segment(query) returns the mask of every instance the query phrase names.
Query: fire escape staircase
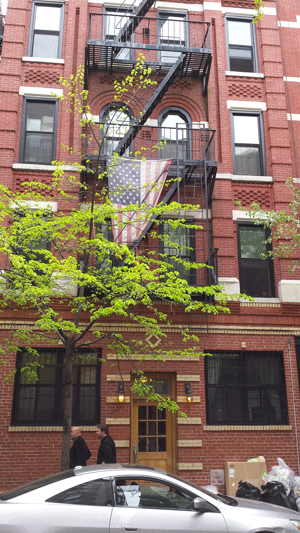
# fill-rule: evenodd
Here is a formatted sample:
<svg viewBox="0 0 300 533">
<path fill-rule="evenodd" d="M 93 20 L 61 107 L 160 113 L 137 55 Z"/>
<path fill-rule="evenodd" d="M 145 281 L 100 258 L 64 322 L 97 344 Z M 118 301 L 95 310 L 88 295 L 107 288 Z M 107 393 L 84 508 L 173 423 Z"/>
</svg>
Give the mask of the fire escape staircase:
<svg viewBox="0 0 300 533">
<path fill-rule="evenodd" d="M 110 72 L 131 71 L 136 62 L 134 54 L 136 50 L 140 50 L 146 56 L 145 65 L 150 66 L 153 74 L 158 78 L 157 86 L 151 88 L 151 96 L 147 95 L 148 87 L 143 95 L 138 97 L 139 109 L 127 132 L 121 138 L 115 150 L 121 156 L 125 155 L 142 128 L 147 126 L 147 122 L 154 110 L 175 80 L 187 76 L 201 78 L 203 96 L 206 96 L 211 64 L 212 52 L 209 46 L 209 24 L 186 22 L 190 24 L 199 24 L 195 28 L 188 26 L 189 41 L 197 46 L 193 47 L 182 41 L 178 46 L 170 43 L 160 42 L 157 33 L 157 20 L 153 25 L 153 19 L 149 19 L 148 28 L 155 26 L 155 34 L 152 41 L 144 38 L 148 29 L 145 30 L 146 15 L 156 0 L 142 0 L 138 7 L 132 7 L 123 9 L 122 5 L 114 11 L 114 15 L 118 20 L 118 26 L 114 30 L 114 38 L 105 36 L 105 25 L 110 13 L 90 13 L 90 29 L 86 52 L 86 89 L 88 86 L 89 70 L 110 70 Z M 198 186 L 197 182 L 204 184 L 205 192 L 206 213 L 211 200 L 217 168 L 216 161 L 208 156 L 209 150 L 204 149 L 203 160 L 199 161 L 181 161 L 180 172 L 181 181 Z M 179 182 L 175 181 L 170 187 L 161 201 L 166 204 L 171 200 L 179 186 Z M 155 222 L 153 218 L 133 246 L 137 247 Z M 162 52 L 172 55 L 175 51 L 178 56 L 174 54 L 170 62 L 160 60 Z M 208 143 L 208 148 L 214 137 L 213 133 Z M 122 50 L 129 50 L 128 54 L 122 55 Z M 143 28 L 138 32 L 140 24 Z M 177 159 L 177 175 L 179 166 Z M 135 110 L 132 104 L 131 111 Z"/>
</svg>

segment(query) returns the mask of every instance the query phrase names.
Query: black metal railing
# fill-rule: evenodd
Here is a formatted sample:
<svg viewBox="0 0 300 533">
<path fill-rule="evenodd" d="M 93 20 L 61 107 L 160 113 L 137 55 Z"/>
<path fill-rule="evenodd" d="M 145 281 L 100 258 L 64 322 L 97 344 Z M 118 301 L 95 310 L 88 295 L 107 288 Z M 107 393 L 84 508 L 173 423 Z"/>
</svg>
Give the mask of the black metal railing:
<svg viewBox="0 0 300 533">
<path fill-rule="evenodd" d="M 143 244 L 143 243 L 138 246 L 137 252 L 138 254 L 145 255 L 149 254 L 153 258 L 161 259 L 172 266 L 178 272 L 180 277 L 188 282 L 192 286 L 198 287 L 207 285 L 209 286 L 218 284 L 218 275 L 216 270 L 203 267 L 196 269 L 186 269 L 181 262 L 177 262 L 176 258 L 182 259 L 184 261 L 189 262 L 186 250 L 181 251 L 180 249 L 173 251 L 175 250 L 164 248 L 162 257 L 161 243 L 156 245 Z M 201 264 L 207 264 L 211 262 L 208 257 L 209 252 L 206 240 L 198 239 L 198 243 L 203 243 L 202 247 L 198 244 L 192 251 L 193 257 L 191 261 Z M 217 249 L 214 249 L 215 259 L 217 262 Z"/>
<path fill-rule="evenodd" d="M 118 12 L 112 13 L 90 13 L 88 41 L 91 44 L 101 44 L 107 46 L 117 46 L 129 48 L 138 48 L 169 51 L 176 55 L 176 51 L 186 51 L 190 49 L 197 50 L 210 48 L 210 23 L 206 22 L 192 21 L 158 17 L 137 17 L 132 13 L 123 14 Z M 137 19 L 136 27 L 132 33 L 120 37 L 122 28 L 132 19 Z M 158 55 L 154 55 L 152 60 L 156 61 Z M 172 63 L 173 62 L 172 55 L 170 55 Z"/>
<path fill-rule="evenodd" d="M 105 13 L 90 13 L 89 37 L 87 44 L 86 69 L 100 69 L 121 70 L 132 69 L 138 58 L 138 54 L 142 53 L 146 64 L 154 72 L 165 74 L 176 62 L 180 56 L 184 55 L 184 69 L 180 72 L 180 76 L 187 75 L 201 78 L 203 82 L 203 94 L 207 94 L 207 87 L 210 70 L 212 54 L 210 47 L 210 23 L 202 22 L 155 17 L 143 17 L 128 13 L 123 15 L 118 12 L 113 14 Z"/>
<path fill-rule="evenodd" d="M 195 125 L 188 124 L 184 125 L 180 124 L 173 127 L 144 126 L 140 129 L 136 126 L 132 126 L 126 123 L 116 124 L 109 124 L 105 122 L 101 122 L 92 126 L 87 124 L 86 128 L 84 142 L 85 142 L 84 149 L 85 159 L 99 160 L 104 160 L 115 152 L 118 152 L 118 147 L 122 142 L 122 138 L 126 135 L 128 131 L 132 132 L 132 141 L 124 153 L 124 157 L 135 158 L 145 157 L 148 159 L 172 159 L 172 165 L 177 164 L 181 166 L 192 166 L 215 165 L 215 130 L 205 128 L 200 124 Z M 135 129 L 137 130 L 136 136 Z"/>
</svg>

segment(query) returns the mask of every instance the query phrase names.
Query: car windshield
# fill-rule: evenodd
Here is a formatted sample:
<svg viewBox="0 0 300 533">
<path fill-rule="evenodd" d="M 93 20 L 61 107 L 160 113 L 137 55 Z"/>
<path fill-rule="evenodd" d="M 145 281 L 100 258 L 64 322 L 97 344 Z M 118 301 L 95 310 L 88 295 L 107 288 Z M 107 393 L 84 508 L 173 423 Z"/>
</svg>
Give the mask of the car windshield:
<svg viewBox="0 0 300 533">
<path fill-rule="evenodd" d="M 184 479 L 185 484 L 197 489 L 216 500 L 226 504 L 229 505 L 237 505 L 237 501 L 232 498 L 227 497 L 220 494 L 216 494 L 208 490 L 189 481 L 185 480 Z M 180 481 L 184 481 L 181 478 L 173 474 L 169 474 L 169 477 L 173 478 Z"/>
<path fill-rule="evenodd" d="M 73 470 L 68 470 L 34 481 L 30 482 L 15 489 L 9 491 L 3 492 L 0 496 L 0 500 L 9 500 L 11 499 L 27 493 L 34 490 L 56 482 L 73 476 L 75 475 Z"/>
</svg>

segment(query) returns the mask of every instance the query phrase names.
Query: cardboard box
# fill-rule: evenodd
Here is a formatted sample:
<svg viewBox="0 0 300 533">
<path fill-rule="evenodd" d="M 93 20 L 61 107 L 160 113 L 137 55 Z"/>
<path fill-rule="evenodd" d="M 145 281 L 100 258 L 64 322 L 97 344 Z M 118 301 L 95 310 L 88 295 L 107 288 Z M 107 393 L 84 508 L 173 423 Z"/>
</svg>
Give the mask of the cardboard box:
<svg viewBox="0 0 300 533">
<path fill-rule="evenodd" d="M 267 472 L 266 463 L 261 461 L 239 462 L 235 462 L 231 461 L 225 463 L 225 476 L 226 494 L 230 496 L 235 496 L 236 492 L 238 488 L 239 481 L 246 481 L 261 489 L 262 481 L 262 475 Z"/>
</svg>

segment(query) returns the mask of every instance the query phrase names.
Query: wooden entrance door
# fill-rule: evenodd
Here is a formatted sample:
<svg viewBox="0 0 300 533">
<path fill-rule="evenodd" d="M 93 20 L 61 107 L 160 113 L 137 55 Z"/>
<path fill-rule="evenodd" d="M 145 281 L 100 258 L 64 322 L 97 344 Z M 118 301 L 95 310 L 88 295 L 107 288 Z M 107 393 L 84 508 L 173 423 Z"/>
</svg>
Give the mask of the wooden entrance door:
<svg viewBox="0 0 300 533">
<path fill-rule="evenodd" d="M 166 409 L 159 410 L 155 402 L 146 402 L 145 400 L 133 398 L 132 402 L 131 423 L 131 463 L 135 463 L 150 466 L 161 468 L 171 472 L 175 473 L 175 445 L 176 443 L 174 414 Z M 173 375 L 147 375 L 157 392 L 161 389 L 160 393 L 164 396 L 174 399 L 175 385 L 175 381 Z M 162 393 L 166 390 L 170 391 L 166 393 Z"/>
</svg>

